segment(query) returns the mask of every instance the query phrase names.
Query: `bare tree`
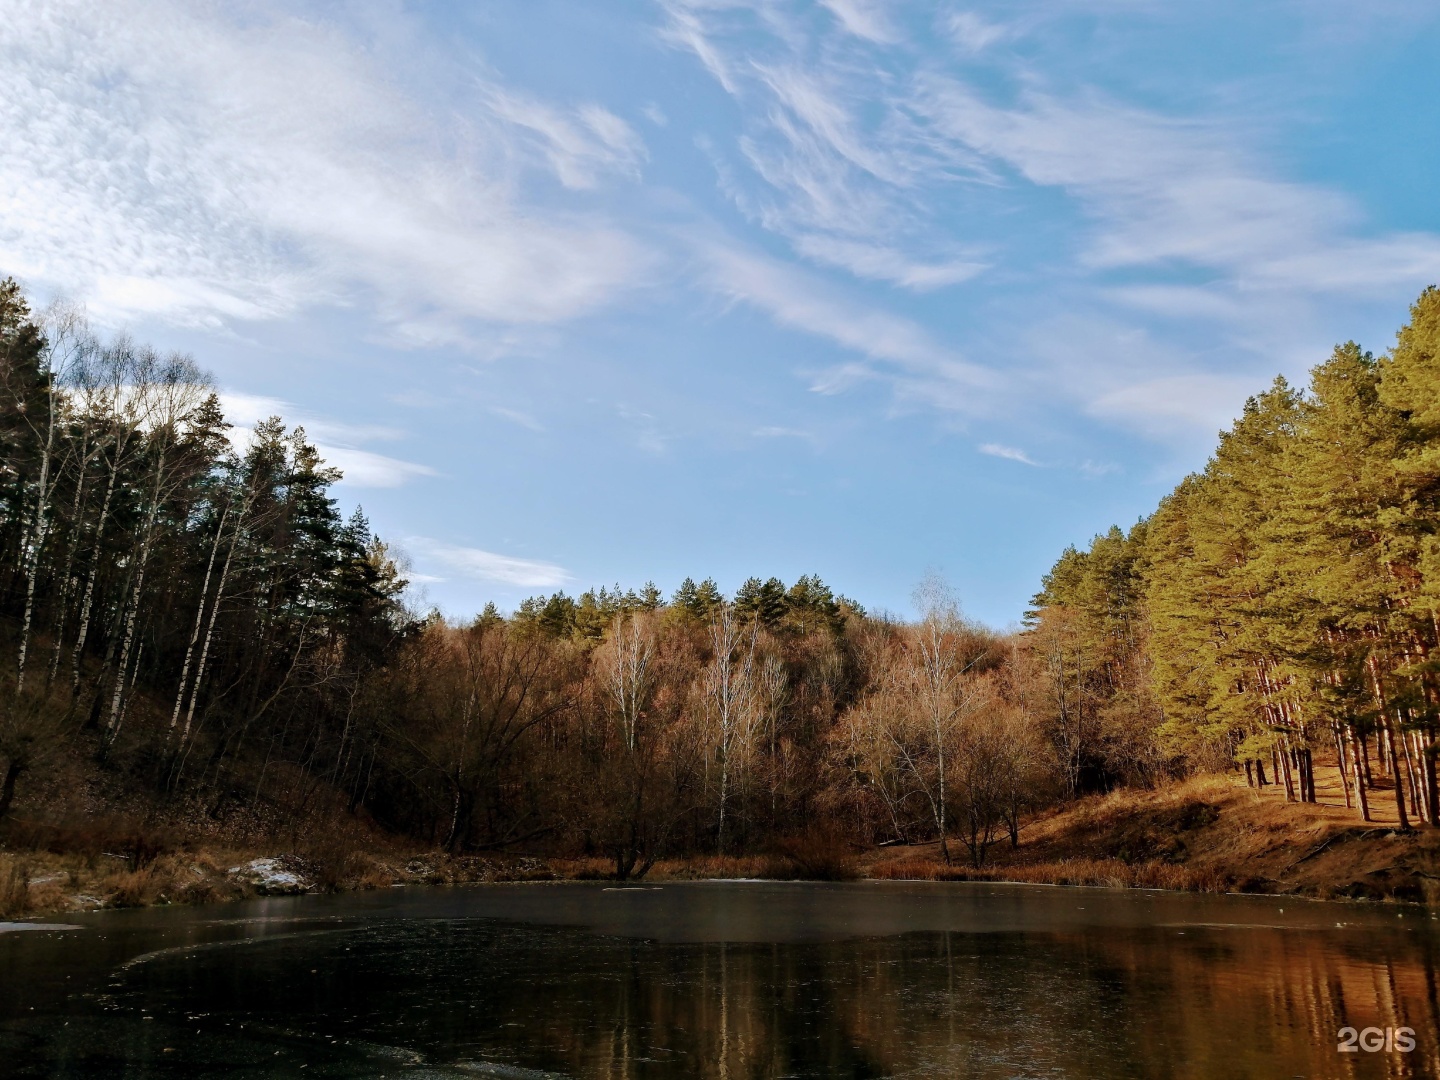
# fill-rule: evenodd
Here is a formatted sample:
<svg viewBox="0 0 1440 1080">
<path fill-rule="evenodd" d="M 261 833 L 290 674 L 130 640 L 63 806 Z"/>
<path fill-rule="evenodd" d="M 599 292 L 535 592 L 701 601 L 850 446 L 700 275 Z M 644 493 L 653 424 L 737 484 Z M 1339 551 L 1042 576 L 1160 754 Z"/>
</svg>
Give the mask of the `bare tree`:
<svg viewBox="0 0 1440 1080">
<path fill-rule="evenodd" d="M 151 350 L 141 350 L 134 369 L 150 461 L 144 517 L 123 617 L 117 668 L 106 727 L 106 744 L 113 743 L 122 722 L 121 707 L 150 556 L 155 542 L 157 521 L 163 504 L 196 465 L 177 453 L 188 426 L 211 393 L 212 381 L 190 358 L 175 353 L 162 358 Z"/>
<path fill-rule="evenodd" d="M 755 648 L 758 627 L 751 627 L 748 636 L 736 618 L 732 607 L 727 604 L 717 610 L 710 620 L 710 641 L 712 657 L 704 672 L 703 697 L 705 711 L 709 724 L 717 774 L 717 803 L 718 809 L 717 850 L 724 853 L 727 823 L 736 773 L 743 765 L 751 748 L 756 721 Z"/>
<path fill-rule="evenodd" d="M 27 410 L 24 414 L 39 448 L 38 475 L 28 529 L 22 543 L 22 564 L 25 581 L 25 599 L 18 652 L 16 693 L 23 693 L 42 551 L 49 533 L 51 504 L 59 474 L 55 464 L 57 433 L 66 422 L 69 410 L 64 388 L 74 372 L 95 349 L 95 342 L 81 309 L 60 302 L 50 307 L 42 318 L 45 344 L 40 354 L 40 375 L 44 383 L 46 406 L 39 417 Z"/>
<path fill-rule="evenodd" d="M 966 676 L 987 656 L 987 650 L 971 648 L 975 635 L 962 620 L 958 603 L 945 581 L 932 574 L 916 590 L 915 601 L 924 616 L 912 634 L 903 671 L 912 711 L 912 720 L 921 739 L 916 750 L 907 751 L 907 760 L 932 811 L 943 860 L 949 862 L 948 834 L 949 828 L 950 769 L 960 724 L 981 699 L 984 691 L 979 682 Z"/>
<path fill-rule="evenodd" d="M 1092 665 L 1084 636 L 1076 625 L 1074 613 L 1064 609 L 1046 611 L 1037 628 L 1028 636 L 1029 680 L 1044 717 L 1049 737 L 1064 777 L 1067 793 L 1072 798 L 1079 792 L 1084 769 L 1099 758 L 1102 733 L 1099 714 L 1085 678 Z"/>
<path fill-rule="evenodd" d="M 131 340 L 122 336 L 94 354 L 77 375 L 86 417 L 102 433 L 97 441 L 108 451 L 105 490 L 95 520 L 89 564 L 78 619 L 77 633 L 71 656 L 71 694 L 73 699 L 79 688 L 82 660 L 93 617 L 96 591 L 103 561 L 103 543 L 120 479 L 142 447 L 140 405 L 145 391 L 138 384 L 143 371 L 136 363 L 137 348 Z"/>
<path fill-rule="evenodd" d="M 607 791 L 609 816 L 616 819 L 608 839 L 618 880 L 644 876 L 659 855 L 659 834 L 664 832 L 663 812 L 652 804 L 651 794 L 656 747 L 650 708 L 659 682 L 653 635 L 642 617 L 632 612 L 622 612 L 615 617 L 607 644 L 598 655 L 615 727 L 618 754 L 612 756 L 615 786 Z"/>
</svg>

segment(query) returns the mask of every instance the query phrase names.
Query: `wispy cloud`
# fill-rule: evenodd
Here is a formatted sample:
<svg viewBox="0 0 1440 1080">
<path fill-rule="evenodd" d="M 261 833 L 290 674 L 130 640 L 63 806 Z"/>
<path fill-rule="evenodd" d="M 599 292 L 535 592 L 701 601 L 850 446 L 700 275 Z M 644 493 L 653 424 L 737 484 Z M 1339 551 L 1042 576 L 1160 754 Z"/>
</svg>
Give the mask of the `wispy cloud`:
<svg viewBox="0 0 1440 1080">
<path fill-rule="evenodd" d="M 428 466 L 395 458 L 356 448 L 317 443 L 317 448 L 327 463 L 341 469 L 343 476 L 341 484 L 359 488 L 397 488 L 415 479 L 439 475 L 436 470 Z"/>
<path fill-rule="evenodd" d="M 1011 36 L 1013 30 L 1004 24 L 990 21 L 973 11 L 951 12 L 942 18 L 942 26 L 948 34 L 965 52 L 973 54 L 981 52 L 993 44 Z"/>
<path fill-rule="evenodd" d="M 821 4 L 830 11 L 846 31 L 858 37 L 880 43 L 890 44 L 900 40 L 900 34 L 889 18 L 886 6 L 874 0 L 820 0 Z"/>
<path fill-rule="evenodd" d="M 512 423 L 537 433 L 544 433 L 546 429 L 535 417 L 523 411 L 501 406 L 490 406 L 488 411 L 495 415 Z"/>
<path fill-rule="evenodd" d="M 936 236 L 937 219 L 930 198 L 964 166 L 955 155 L 974 159 L 919 128 L 904 101 L 897 97 L 888 68 L 872 53 L 890 51 L 902 39 L 887 5 L 867 0 L 827 0 L 829 31 L 812 29 L 793 4 L 661 0 L 669 18 L 664 38 L 698 56 L 718 82 L 743 105 L 746 121 L 737 145 L 739 170 L 717 149 L 710 150 L 723 190 L 758 223 L 789 240 L 799 255 L 867 280 L 882 280 L 917 292 L 957 284 L 981 273 L 988 265 L 967 250 L 973 245 Z"/>
<path fill-rule="evenodd" d="M 1059 92 L 1045 71 L 995 46 L 1048 33 L 1064 14 L 1012 11 L 1001 19 L 978 8 L 940 13 L 935 24 L 954 47 L 1006 72 L 1002 80 L 973 73 L 900 38 L 888 3 L 826 3 L 831 18 L 816 20 L 790 0 L 661 0 L 672 26 L 738 103 L 742 128 L 732 148 L 706 143 L 724 191 L 747 217 L 788 241 L 796 254 L 814 265 L 919 293 L 946 287 L 982 288 L 1018 273 L 1067 281 L 1065 299 L 1048 300 L 1037 322 L 1112 321 L 1148 336 L 1147 351 L 1101 354 L 1082 337 L 1060 339 L 1045 357 L 1015 351 L 992 362 L 1063 408 L 1076 401 L 1093 417 L 1172 442 L 1176 432 L 1211 423 L 1219 410 L 1234 415 L 1244 396 L 1221 408 L 1219 398 L 1245 381 L 1236 368 L 1290 366 L 1295 349 L 1308 349 L 1325 308 L 1336 300 L 1372 302 L 1417 289 L 1440 277 L 1440 234 L 1374 229 L 1357 201 L 1335 188 L 1289 177 L 1267 153 L 1264 116 L 1250 106 L 1184 115 L 1113 96 L 1081 81 Z M 829 393 L 877 377 L 892 379 L 898 396 L 945 407 L 973 407 L 973 394 L 954 395 L 952 378 L 921 378 L 913 368 L 935 358 L 925 323 L 826 309 L 802 275 L 764 295 L 774 278 L 747 271 L 715 274 L 720 292 L 768 310 L 777 321 L 912 368 L 904 378 L 871 362 L 834 364 L 815 383 Z M 1024 261 L 1024 230 L 965 236 L 967 224 L 1034 205 L 1045 189 L 1060 193 L 1079 214 L 1061 227 L 1065 241 L 1043 270 Z M 1198 354 L 1190 332 L 1168 333 L 1162 320 L 1184 320 L 1227 343 L 1226 372 L 1210 372 L 1215 358 Z M 1183 407 L 1137 388 L 1194 378 L 1201 397 Z M 1153 422 L 1157 410 L 1171 414 L 1171 425 Z"/>
<path fill-rule="evenodd" d="M 1017 462 L 1030 466 L 1039 467 L 1039 463 L 1033 460 L 1024 450 L 996 443 L 986 443 L 978 447 L 979 452 L 986 455 Z"/>
<path fill-rule="evenodd" d="M 452 544 L 422 536 L 410 536 L 403 541 L 404 546 L 421 559 L 459 577 L 482 583 L 540 589 L 559 588 L 571 579 L 571 575 L 563 568 L 553 563 L 506 556 L 477 548 Z M 433 576 L 434 582 L 445 579 Z"/>
<path fill-rule="evenodd" d="M 859 278 L 889 282 L 921 292 L 967 281 L 986 270 L 989 264 L 982 259 L 962 257 L 944 261 L 928 262 L 909 256 L 897 249 L 874 244 L 820 235 L 800 235 L 795 240 L 796 251 L 818 262 L 844 268 Z"/>
<path fill-rule="evenodd" d="M 623 120 L 605 108 L 593 103 L 570 109 L 561 109 L 499 86 L 486 88 L 485 97 L 495 116 L 534 136 L 540 152 L 549 162 L 561 183 L 567 187 L 581 189 L 594 187 L 603 173 L 612 171 L 635 177 L 647 155 L 640 136 Z"/>
<path fill-rule="evenodd" d="M 605 170 L 634 173 L 644 149 L 625 123 L 596 105 L 550 107 L 480 82 L 463 124 L 406 92 L 363 39 L 332 25 L 267 12 L 154 0 L 21 0 L 0 24 L 0 126 L 7 134 L 0 160 L 0 261 L 8 270 L 83 297 L 102 320 L 145 315 L 198 324 L 288 316 L 313 305 L 365 303 L 395 323 L 434 317 L 520 323 L 564 320 L 601 306 L 640 274 L 648 257 L 636 240 L 598 218 L 575 212 L 539 213 L 519 195 L 533 156 L 569 186 L 588 186 Z"/>
<path fill-rule="evenodd" d="M 878 361 L 897 366 L 902 372 L 974 391 L 997 385 L 995 375 L 934 341 L 924 329 L 907 319 L 856 302 L 833 291 L 796 268 L 732 246 L 710 243 L 700 251 L 706 262 L 705 280 L 717 293 L 767 312 L 778 324 L 827 338 L 840 346 Z"/>
<path fill-rule="evenodd" d="M 1114 421 L 1156 441 L 1171 443 L 1206 443 L 1237 415 L 1246 397 L 1264 389 L 1265 381 L 1254 377 L 1200 373 L 1168 376 L 1137 382 L 1102 395 L 1088 405 L 1087 411 L 1097 418 Z"/>
<path fill-rule="evenodd" d="M 726 91 L 732 93 L 736 92 L 737 86 L 731 75 L 728 62 L 712 42 L 706 31 L 701 14 L 689 0 L 659 0 L 669 16 L 667 23 L 661 30 L 661 38 L 676 47 L 693 53 L 705 68 Z"/>
<path fill-rule="evenodd" d="M 292 427 L 304 427 L 307 436 L 327 463 L 343 471 L 343 485 L 359 488 L 395 488 L 415 479 L 438 475 L 432 467 L 365 450 L 361 444 L 373 441 L 392 441 L 404 438 L 404 433 L 388 426 L 352 424 L 312 414 L 282 399 L 234 392 L 221 394 L 221 404 L 226 416 L 235 427 L 230 434 L 233 442 L 242 447 L 248 443 L 251 429 L 258 422 L 278 415 Z"/>
<path fill-rule="evenodd" d="M 992 104 L 955 78 L 927 75 L 919 78 L 913 104 L 940 135 L 969 150 L 1004 163 L 1035 185 L 1065 189 L 1081 202 L 1097 225 L 1082 261 L 1096 270 L 1142 267 L 1189 266 L 1224 271 L 1234 289 L 1349 294 L 1387 290 L 1440 273 L 1440 236 L 1413 233 L 1362 238 L 1354 234 L 1364 221 L 1356 204 L 1336 191 L 1275 177 L 1234 139 L 1224 118 L 1205 120 L 1178 119 L 1116 102 L 1094 93 L 1066 101 L 1034 91 L 1009 108 Z"/>
</svg>

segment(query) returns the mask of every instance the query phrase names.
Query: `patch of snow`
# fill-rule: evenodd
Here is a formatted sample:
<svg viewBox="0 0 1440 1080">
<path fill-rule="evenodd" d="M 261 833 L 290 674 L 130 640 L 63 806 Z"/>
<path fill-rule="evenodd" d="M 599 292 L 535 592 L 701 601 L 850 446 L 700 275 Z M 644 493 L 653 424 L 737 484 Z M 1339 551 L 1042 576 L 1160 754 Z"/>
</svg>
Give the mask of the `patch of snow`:
<svg viewBox="0 0 1440 1080">
<path fill-rule="evenodd" d="M 279 858 L 258 858 L 247 864 L 230 868 L 228 874 L 253 887 L 262 894 L 275 895 L 290 895 L 306 892 L 310 883 L 297 873 L 286 868 Z"/>
<path fill-rule="evenodd" d="M 12 922 L 0 921 L 0 933 L 27 931 L 58 931 L 79 930 L 84 928 L 73 924 L 25 922 Z"/>
<path fill-rule="evenodd" d="M 500 1063 L 479 1060 L 465 1061 L 454 1062 L 453 1068 L 465 1072 L 508 1080 L 565 1080 L 563 1074 L 536 1070 Z"/>
</svg>

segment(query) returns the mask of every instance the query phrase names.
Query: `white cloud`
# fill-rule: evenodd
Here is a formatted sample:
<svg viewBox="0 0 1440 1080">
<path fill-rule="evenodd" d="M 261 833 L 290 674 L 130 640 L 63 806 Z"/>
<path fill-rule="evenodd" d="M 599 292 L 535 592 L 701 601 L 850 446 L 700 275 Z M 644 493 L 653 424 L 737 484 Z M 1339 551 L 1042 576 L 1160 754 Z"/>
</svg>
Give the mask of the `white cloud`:
<svg viewBox="0 0 1440 1080">
<path fill-rule="evenodd" d="M 282 399 L 227 391 L 220 395 L 222 408 L 227 419 L 235 426 L 231 432 L 232 443 L 241 448 L 248 444 L 255 423 L 279 415 L 291 428 L 304 427 L 307 438 L 316 448 L 326 463 L 340 469 L 343 474 L 342 485 L 361 488 L 396 488 L 416 478 L 439 475 L 432 467 L 365 450 L 357 444 L 373 441 L 392 441 L 404 438 L 404 433 L 387 426 L 351 424 L 311 414 Z"/>
<path fill-rule="evenodd" d="M 1266 380 L 1245 376 L 1197 373 L 1164 376 L 1135 383 L 1103 394 L 1088 405 L 1087 411 L 1097 418 L 1114 421 L 1156 441 L 1188 443 L 1210 438 L 1238 415 L 1247 397 L 1265 389 Z"/>
<path fill-rule="evenodd" d="M 427 110 L 376 57 L 380 51 L 333 26 L 296 17 L 158 0 L 17 0 L 0 28 L 0 264 L 8 271 L 87 299 L 96 316 L 118 322 L 141 314 L 195 324 L 282 317 L 312 305 L 366 303 L 387 321 L 454 318 L 520 323 L 562 320 L 600 307 L 642 272 L 648 257 L 637 242 L 597 218 L 528 206 L 518 193 L 537 153 L 563 182 L 583 187 L 607 170 L 633 174 L 644 151 L 626 124 L 597 106 L 523 108 L 518 99 L 481 82 L 463 124 L 452 110 Z"/>
<path fill-rule="evenodd" d="M 991 22 L 972 11 L 951 13 L 943 22 L 943 26 L 951 38 L 965 51 L 973 54 L 981 52 L 993 44 L 1009 36 L 1011 32 L 1009 28 L 1003 25 Z"/>
<path fill-rule="evenodd" d="M 736 170 L 721 149 L 706 143 L 723 192 L 746 214 L 790 242 L 803 257 L 867 280 L 882 280 L 919 292 L 968 280 L 986 268 L 962 243 L 935 239 L 947 233 L 931 201 L 938 187 L 952 182 L 956 169 L 973 168 L 975 156 L 918 128 L 907 105 L 894 94 L 894 81 L 873 54 L 876 46 L 898 41 L 884 5 L 866 0 L 834 0 L 826 4 L 836 21 L 814 41 L 803 19 L 789 17 L 792 5 L 664 0 L 671 20 L 665 35 L 671 43 L 695 53 L 742 108 L 745 122 L 735 148 L 747 169 Z"/>
<path fill-rule="evenodd" d="M 564 568 L 551 563 L 502 555 L 477 548 L 455 545 L 425 537 L 406 537 L 404 545 L 425 560 L 436 564 L 461 577 L 478 582 L 529 588 L 559 588 L 571 579 L 571 575 Z"/>
<path fill-rule="evenodd" d="M 875 360 L 895 364 L 905 372 L 972 390 L 995 386 L 994 374 L 935 342 L 923 328 L 907 319 L 854 302 L 851 298 L 837 294 L 793 267 L 725 245 L 711 244 L 702 249 L 708 285 L 720 294 L 763 310 L 781 325 L 818 335 Z"/>
<path fill-rule="evenodd" d="M 705 27 L 701 16 L 691 9 L 686 0 L 660 0 L 661 5 L 666 10 L 669 20 L 661 32 L 661 38 L 676 47 L 693 53 L 721 86 L 729 93 L 736 93 L 737 86 L 731 76 L 727 62 L 705 32 Z"/>
<path fill-rule="evenodd" d="M 1097 95 L 1066 101 L 1031 92 L 1013 109 L 990 105 L 959 80 L 931 75 L 920 78 L 914 104 L 940 134 L 965 148 L 1005 163 L 1033 184 L 1063 188 L 1078 199 L 1098 225 L 1082 261 L 1099 270 L 1186 265 L 1221 270 L 1235 289 L 1315 293 L 1373 294 L 1425 281 L 1440 271 L 1440 236 L 1414 233 L 1362 239 L 1354 234 L 1363 223 L 1359 209 L 1345 196 L 1326 188 L 1274 178 L 1233 140 L 1224 121 L 1181 120 L 1105 100 Z M 1148 299 L 1165 299 L 1151 289 Z M 1147 300 L 1142 290 L 1130 295 Z"/>
<path fill-rule="evenodd" d="M 960 258 L 937 262 L 928 262 L 917 260 L 894 248 L 820 235 L 803 235 L 796 238 L 795 247 L 800 254 L 819 262 L 843 268 L 862 279 L 885 281 L 921 292 L 968 281 L 987 269 L 988 263 L 974 258 Z"/>
<path fill-rule="evenodd" d="M 596 185 L 601 174 L 609 170 L 636 177 L 647 155 L 643 142 L 635 131 L 621 119 L 599 105 L 589 104 L 573 110 L 562 110 L 500 87 L 489 87 L 487 94 L 489 103 L 496 116 L 536 137 L 542 153 L 549 162 L 561 183 L 570 188 L 590 188 Z"/>
<path fill-rule="evenodd" d="M 1039 467 L 1039 463 L 1035 461 L 1023 450 L 996 443 L 986 443 L 978 447 L 979 452 L 986 455 L 1018 462 L 1030 466 Z"/>
<path fill-rule="evenodd" d="M 338 446 L 317 442 L 317 448 L 327 463 L 341 469 L 343 476 L 341 483 L 352 487 L 371 488 L 398 488 L 413 479 L 438 475 L 435 469 L 425 465 L 406 461 L 356 448 Z"/>
<path fill-rule="evenodd" d="M 846 31 L 858 37 L 877 43 L 890 44 L 899 40 L 898 32 L 891 23 L 882 5 L 874 0 L 820 0 L 821 4 L 830 11 Z"/>
</svg>

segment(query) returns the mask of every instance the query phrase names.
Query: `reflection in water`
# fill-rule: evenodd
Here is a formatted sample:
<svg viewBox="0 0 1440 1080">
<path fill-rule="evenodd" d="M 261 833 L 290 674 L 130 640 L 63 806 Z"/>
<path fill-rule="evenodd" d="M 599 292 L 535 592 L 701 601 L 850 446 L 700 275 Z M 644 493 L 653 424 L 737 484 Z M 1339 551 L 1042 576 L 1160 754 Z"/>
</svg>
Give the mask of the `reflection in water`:
<svg viewBox="0 0 1440 1080">
<path fill-rule="evenodd" d="M 1118 893 L 1058 891 L 1048 918 L 1030 892 L 826 891 L 836 906 L 856 901 L 864 918 L 903 931 L 805 940 L 794 912 L 816 902 L 802 887 L 750 892 L 731 886 L 677 891 L 690 924 L 677 941 L 673 921 L 638 936 L 645 921 L 597 892 L 567 894 L 574 911 L 529 903 L 482 918 L 458 916 L 456 901 L 397 912 L 372 902 L 362 917 L 337 906 L 323 925 L 279 924 L 264 935 L 200 947 L 172 947 L 121 967 L 94 1001 L 76 997 L 48 1017 L 16 1017 L 0 1026 L 0 1053 L 22 1063 L 21 1075 L 438 1075 L 757 1078 L 762 1077 L 1413 1077 L 1440 1076 L 1434 928 L 1423 913 L 1394 923 L 1395 915 L 1310 905 L 1301 920 L 1215 898 L 1134 899 Z M 1337 1032 L 1346 1027 L 1414 1028 L 1415 1052 L 1338 1054 Z M 948 894 L 983 898 L 953 929 L 938 928 L 932 902 Z M 986 924 L 1005 925 L 1021 902 L 1032 906 L 1023 925 L 985 933 Z M 747 927 L 724 941 L 705 928 L 712 924 Z M 1103 913 L 1077 917 L 1076 896 Z M 656 897 L 650 918 L 671 901 Z"/>
</svg>

